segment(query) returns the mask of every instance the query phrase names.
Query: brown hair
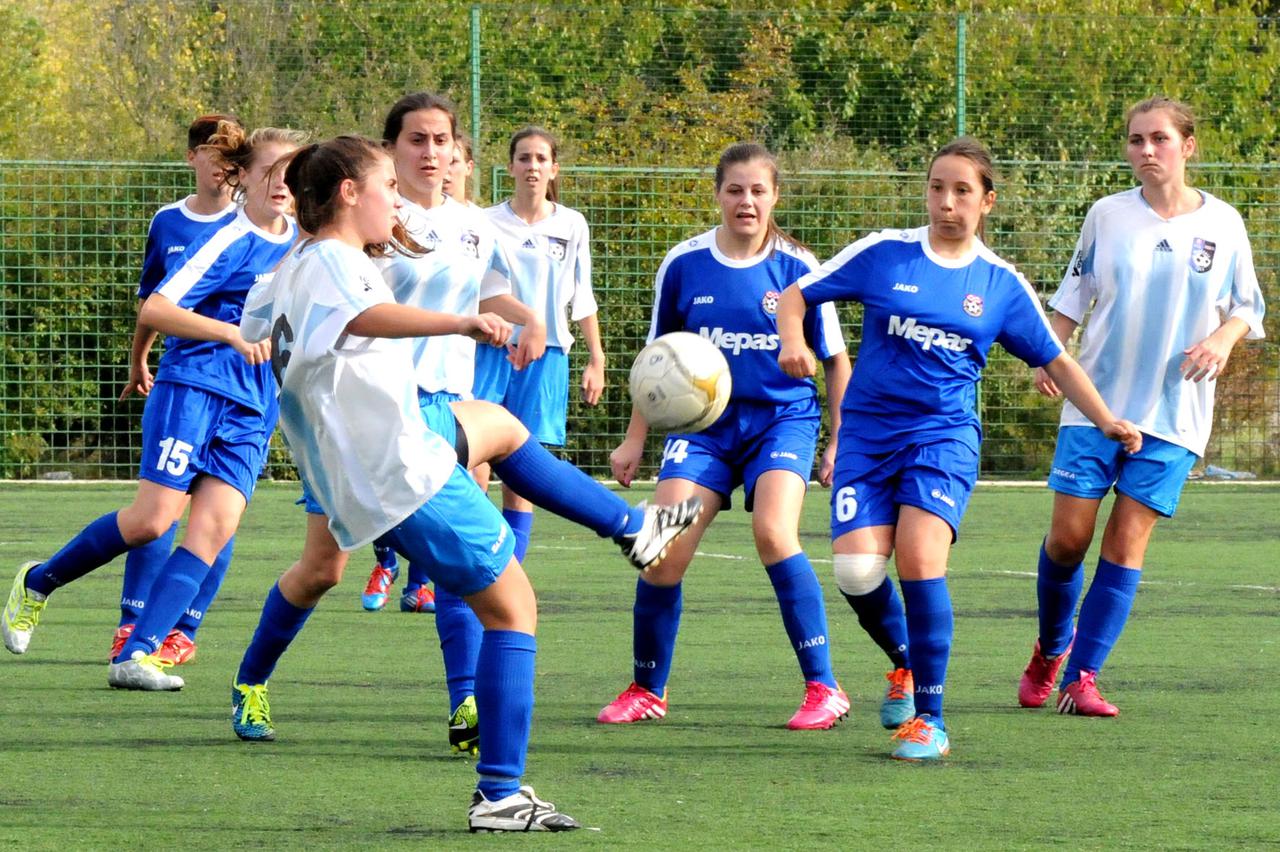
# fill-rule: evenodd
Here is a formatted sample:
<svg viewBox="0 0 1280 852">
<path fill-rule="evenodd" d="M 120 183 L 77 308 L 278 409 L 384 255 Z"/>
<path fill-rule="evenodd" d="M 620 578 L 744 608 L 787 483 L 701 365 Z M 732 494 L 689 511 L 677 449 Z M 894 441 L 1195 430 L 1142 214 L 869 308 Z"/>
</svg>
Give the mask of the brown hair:
<svg viewBox="0 0 1280 852">
<path fill-rule="evenodd" d="M 236 115 L 214 113 L 197 117 L 190 125 L 187 132 L 187 150 L 193 151 L 208 143 L 217 130 L 219 123 L 225 121 L 242 127 L 240 119 Z"/>
<path fill-rule="evenodd" d="M 225 120 L 218 121 L 216 130 L 206 143 L 198 147 L 211 149 L 221 162 L 223 169 L 223 180 L 232 190 L 233 198 L 238 202 L 243 200 L 244 191 L 240 184 L 240 173 L 249 169 L 253 164 L 255 155 L 260 146 L 273 143 L 294 146 L 300 146 L 306 143 L 308 135 L 304 132 L 290 129 L 266 127 L 257 129 L 246 135 L 244 128 L 237 122 Z"/>
<path fill-rule="evenodd" d="M 764 162 L 769 169 L 774 190 L 780 189 L 779 170 L 775 156 L 762 144 L 751 142 L 740 142 L 731 145 L 722 152 L 715 169 L 714 178 L 714 186 L 717 194 L 722 187 L 727 169 L 732 166 L 760 160 Z M 808 247 L 780 228 L 771 211 L 767 226 L 765 245 L 774 245 L 778 242 L 784 242 L 808 251 Z"/>
<path fill-rule="evenodd" d="M 1171 121 L 1174 127 L 1184 139 L 1194 136 L 1196 119 L 1193 110 L 1186 103 L 1163 96 L 1153 96 L 1132 105 L 1127 111 L 1125 117 L 1125 129 L 1127 134 L 1129 126 L 1136 115 L 1158 110 L 1163 110 L 1169 113 Z"/>
<path fill-rule="evenodd" d="M 382 137 L 384 143 L 394 145 L 402 130 L 404 118 L 409 113 L 421 110 L 440 110 L 449 116 L 451 136 L 457 137 L 458 132 L 455 106 L 449 99 L 441 95 L 425 91 L 404 95 L 390 109 L 385 119 Z"/>
<path fill-rule="evenodd" d="M 511 138 L 509 145 L 509 163 L 513 163 L 516 150 L 518 143 L 527 138 L 540 138 L 547 142 L 550 149 L 552 162 L 558 162 L 558 140 L 547 130 L 537 125 L 529 125 L 516 132 Z M 559 201 L 558 178 L 554 178 L 548 183 L 547 198 L 554 203 Z"/>
<path fill-rule="evenodd" d="M 385 153 L 375 140 L 353 135 L 345 135 L 320 143 L 314 143 L 298 149 L 285 160 L 284 180 L 294 197 L 298 223 L 303 230 L 314 234 L 334 220 L 340 207 L 337 191 L 344 180 L 362 181 Z M 384 256 L 394 251 L 405 254 L 421 254 L 427 251 L 410 237 L 398 221 L 393 230 L 393 242 L 367 245 L 364 250 L 372 256 Z"/>
<path fill-rule="evenodd" d="M 930 177 L 934 163 L 944 156 L 958 156 L 969 160 L 977 172 L 981 181 L 984 195 L 995 190 L 995 173 L 991 154 L 985 146 L 973 137 L 963 136 L 955 139 L 940 148 L 932 157 L 926 177 Z M 985 242 L 985 214 L 979 218 L 977 233 L 979 238 Z"/>
</svg>

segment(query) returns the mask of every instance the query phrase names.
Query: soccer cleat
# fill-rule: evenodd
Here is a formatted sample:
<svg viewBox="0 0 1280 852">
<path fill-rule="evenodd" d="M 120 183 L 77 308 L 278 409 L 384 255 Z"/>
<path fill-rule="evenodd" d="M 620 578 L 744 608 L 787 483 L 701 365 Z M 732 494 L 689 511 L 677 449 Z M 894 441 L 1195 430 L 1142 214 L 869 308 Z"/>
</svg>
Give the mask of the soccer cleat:
<svg viewBox="0 0 1280 852">
<path fill-rule="evenodd" d="M 180 677 L 168 674 L 163 670 L 174 664 L 136 649 L 129 660 L 109 664 L 108 685 L 114 688 L 149 691 L 179 691 L 184 685 L 184 680 Z"/>
<path fill-rule="evenodd" d="M 401 597 L 400 602 L 400 608 L 402 612 L 415 612 L 424 613 L 435 612 L 436 608 L 434 592 L 426 584 L 412 589 L 407 589 Z"/>
<path fill-rule="evenodd" d="M 1118 708 L 1105 700 L 1100 694 L 1096 685 L 1096 672 L 1081 670 L 1077 681 L 1066 685 L 1060 690 L 1056 711 L 1061 714 L 1100 717 L 1113 717 L 1119 714 Z"/>
<path fill-rule="evenodd" d="M 582 827 L 575 819 L 558 811 L 554 804 L 538 798 L 530 786 L 521 786 L 518 792 L 494 802 L 487 800 L 479 790 L 475 791 L 468 814 L 469 829 L 472 833 L 484 831 L 491 832 L 568 831 Z"/>
<path fill-rule="evenodd" d="M 896 669 L 885 675 L 888 683 L 880 708 L 880 722 L 885 729 L 895 729 L 915 717 L 914 684 L 912 672 L 908 669 Z"/>
<path fill-rule="evenodd" d="M 597 717 L 598 722 L 606 724 L 627 724 L 647 720 L 655 720 L 663 718 L 667 712 L 667 701 L 665 688 L 663 695 L 659 696 L 633 682 L 632 684 L 601 710 Z"/>
<path fill-rule="evenodd" d="M 479 749 L 479 740 L 478 717 L 474 696 L 467 696 L 450 715 L 449 724 L 449 737 L 450 745 L 453 751 L 461 754 L 478 755 Z"/>
<path fill-rule="evenodd" d="M 124 646 L 134 629 L 135 624 L 126 624 L 118 627 L 114 634 L 109 659 L 113 663 L 122 651 Z"/>
<path fill-rule="evenodd" d="M 192 661 L 196 654 L 196 645 L 193 640 L 180 630 L 174 629 L 169 632 L 161 646 L 156 652 L 155 656 L 164 661 L 168 661 L 174 665 L 180 665 Z"/>
<path fill-rule="evenodd" d="M 841 719 L 846 717 L 850 707 L 850 702 L 846 693 L 837 687 L 833 688 L 816 681 L 808 681 L 806 685 L 805 697 L 800 707 L 785 725 L 790 730 L 823 730 L 831 728 Z"/>
<path fill-rule="evenodd" d="M 271 723 L 269 703 L 267 697 L 267 684 L 234 684 L 232 692 L 232 720 L 233 730 L 240 739 L 248 741 L 272 741 L 276 737 Z"/>
<path fill-rule="evenodd" d="M 941 759 L 950 753 L 949 738 L 944 728 L 926 715 L 912 719 L 898 728 L 893 737 L 901 741 L 891 755 L 894 759 L 917 762 Z"/>
<path fill-rule="evenodd" d="M 23 564 L 18 571 L 0 621 L 0 629 L 6 649 L 15 654 L 23 654 L 27 651 L 31 635 L 38 623 L 40 615 L 47 603 L 47 596 L 26 589 L 26 579 L 30 571 L 42 563 L 38 561 L 31 561 Z"/>
<path fill-rule="evenodd" d="M 671 544 L 699 518 L 702 507 L 701 497 L 693 496 L 679 503 L 668 506 L 647 505 L 645 501 L 635 507 L 644 509 L 643 525 L 635 534 L 622 536 L 617 540 L 624 554 L 639 571 L 646 572 L 657 566 L 665 556 Z"/>
<path fill-rule="evenodd" d="M 1018 702 L 1022 707 L 1033 708 L 1041 707 L 1049 697 L 1058 678 L 1059 673 L 1071 650 L 1070 646 L 1061 654 L 1051 659 L 1042 654 L 1038 638 L 1033 647 L 1033 654 L 1021 677 L 1018 688 Z"/>
<path fill-rule="evenodd" d="M 380 564 L 376 564 L 369 578 L 361 598 L 362 606 L 366 611 L 378 611 L 384 608 L 388 600 L 389 590 L 397 578 L 399 571 L 398 567 L 390 569 L 385 568 Z"/>
</svg>

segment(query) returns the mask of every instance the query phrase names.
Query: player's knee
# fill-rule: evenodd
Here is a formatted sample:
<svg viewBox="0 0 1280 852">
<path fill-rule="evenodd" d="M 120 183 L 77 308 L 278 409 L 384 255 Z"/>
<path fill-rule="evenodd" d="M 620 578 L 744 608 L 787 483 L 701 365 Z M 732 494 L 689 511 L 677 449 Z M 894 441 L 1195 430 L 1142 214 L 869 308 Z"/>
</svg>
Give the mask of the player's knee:
<svg viewBox="0 0 1280 852">
<path fill-rule="evenodd" d="M 1087 552 L 1092 540 L 1092 530 L 1051 530 L 1044 543 L 1045 552 L 1052 561 L 1061 565 L 1073 565 L 1081 561 Z"/>
<path fill-rule="evenodd" d="M 834 572 L 838 587 L 844 595 L 859 596 L 869 594 L 879 588 L 887 577 L 887 556 L 876 554 L 848 554 L 836 553 L 833 558 Z"/>
<path fill-rule="evenodd" d="M 778 562 L 801 550 L 796 530 L 782 525 L 775 525 L 767 524 L 762 526 L 757 526 L 754 531 L 755 546 L 762 561 L 767 565 Z"/>
</svg>

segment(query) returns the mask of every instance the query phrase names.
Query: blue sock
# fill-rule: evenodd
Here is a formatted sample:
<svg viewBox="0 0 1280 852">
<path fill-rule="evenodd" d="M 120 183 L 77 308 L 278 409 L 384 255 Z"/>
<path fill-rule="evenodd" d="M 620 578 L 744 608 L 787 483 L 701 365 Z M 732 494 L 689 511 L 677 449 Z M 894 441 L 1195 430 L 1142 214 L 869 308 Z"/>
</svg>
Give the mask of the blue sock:
<svg viewBox="0 0 1280 852">
<path fill-rule="evenodd" d="M 536 639 L 533 635 L 512 631 L 485 630 L 480 648 L 478 671 L 484 674 L 477 681 L 475 694 L 482 746 L 476 768 L 480 776 L 477 789 L 491 802 L 518 792 L 529 740 L 534 700 L 533 690 L 536 654 Z"/>
<path fill-rule="evenodd" d="M 483 627 L 466 601 L 437 585 L 435 621 L 441 649 L 449 697 L 451 714 L 467 697 L 475 694 L 476 674 L 483 634 Z"/>
<path fill-rule="evenodd" d="M 430 582 L 430 577 L 428 573 L 422 565 L 411 561 L 407 566 L 405 584 L 402 591 L 402 595 L 407 595 Z"/>
<path fill-rule="evenodd" d="M 296 607 L 285 599 L 276 583 L 270 591 L 265 601 L 258 625 L 242 659 L 236 678 L 236 683 L 252 685 L 265 684 L 269 679 L 279 659 L 302 628 L 313 610 Z"/>
<path fill-rule="evenodd" d="M 816 681 L 832 688 L 837 687 L 831 665 L 826 614 L 821 587 L 806 555 L 803 551 L 765 568 L 775 591 L 785 629 L 796 655 L 806 682 Z"/>
<path fill-rule="evenodd" d="M 1098 672 L 1121 634 L 1131 609 L 1139 584 L 1141 570 L 1127 567 L 1099 558 L 1094 577 L 1084 598 L 1077 621 L 1076 638 L 1072 653 L 1064 669 L 1062 685 L 1075 682 L 1080 671 Z"/>
<path fill-rule="evenodd" d="M 492 464 L 493 469 L 510 489 L 538 506 L 594 531 L 601 536 L 617 537 L 639 528 L 639 520 L 624 500 L 571 464 L 556 457 L 531 436 L 522 446 L 505 459 Z"/>
<path fill-rule="evenodd" d="M 1065 652 L 1072 642 L 1072 622 L 1083 585 L 1083 563 L 1067 566 L 1061 565 L 1050 559 L 1042 542 L 1039 557 L 1037 576 L 1037 588 L 1040 650 L 1043 656 L 1055 657 Z"/>
<path fill-rule="evenodd" d="M 928 715 L 939 725 L 943 724 L 943 693 L 953 634 L 954 618 L 946 577 L 901 582 L 912 662 L 912 670 L 915 687 L 915 703 L 917 715 Z"/>
<path fill-rule="evenodd" d="M 204 617 L 216 596 L 224 579 L 233 556 L 235 537 L 233 536 L 219 553 L 212 565 L 195 598 L 182 614 L 175 626 L 190 639 L 194 640 Z"/>
<path fill-rule="evenodd" d="M 861 627 L 887 655 L 895 669 L 911 669 L 906 618 L 902 603 L 892 579 L 886 577 L 878 588 L 865 595 L 851 595 L 842 593 L 857 615 Z"/>
<path fill-rule="evenodd" d="M 528 550 L 533 522 L 533 513 L 504 508 L 502 514 L 514 533 L 515 539 L 515 546 L 514 555 L 517 561 L 523 565 Z"/>
<path fill-rule="evenodd" d="M 682 584 L 661 588 L 638 578 L 633 614 L 634 681 L 640 686 L 663 697 L 670 672 L 682 609 Z"/>
<path fill-rule="evenodd" d="M 178 523 L 174 522 L 165 534 L 151 542 L 131 549 L 127 552 L 122 586 L 120 626 L 135 624 L 141 618 L 146 596 L 173 549 Z"/>
<path fill-rule="evenodd" d="M 26 587 L 34 592 L 47 595 L 56 589 L 81 577 L 106 564 L 129 549 L 120 532 L 117 520 L 117 512 L 111 512 L 93 521 L 47 561 L 29 572 L 26 579 Z"/>
<path fill-rule="evenodd" d="M 148 595 L 142 617 L 122 649 L 119 659 L 128 660 L 136 650 L 141 650 L 148 654 L 157 650 L 186 608 L 191 604 L 211 569 L 209 565 L 180 545 L 166 562 Z"/>
<path fill-rule="evenodd" d="M 381 544 L 381 539 L 377 539 L 373 545 L 376 562 L 381 567 L 394 573 L 397 566 L 397 556 L 394 550 L 391 546 Z"/>
</svg>

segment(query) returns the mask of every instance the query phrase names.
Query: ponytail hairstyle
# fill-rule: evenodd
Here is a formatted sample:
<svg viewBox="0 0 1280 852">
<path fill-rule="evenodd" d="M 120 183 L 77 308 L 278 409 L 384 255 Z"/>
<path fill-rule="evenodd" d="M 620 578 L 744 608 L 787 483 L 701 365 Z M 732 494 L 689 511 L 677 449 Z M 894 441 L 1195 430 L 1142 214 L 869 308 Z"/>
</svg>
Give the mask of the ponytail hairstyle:
<svg viewBox="0 0 1280 852">
<path fill-rule="evenodd" d="M 298 224 L 306 232 L 314 234 L 334 221 L 340 209 L 338 190 L 344 180 L 362 181 L 385 153 L 375 140 L 355 135 L 343 135 L 321 143 L 314 143 L 298 149 L 283 161 L 285 183 L 293 194 Z M 366 245 L 364 251 L 372 257 L 386 256 L 394 252 L 404 254 L 421 254 L 427 251 L 408 236 L 401 222 L 393 227 L 392 242 Z"/>
<path fill-rule="evenodd" d="M 194 152 L 199 148 L 208 144 L 221 122 L 225 121 L 238 126 L 242 126 L 240 119 L 232 114 L 213 113 L 200 116 L 193 120 L 187 131 L 187 150 Z"/>
<path fill-rule="evenodd" d="M 451 135 L 456 138 L 458 133 L 455 105 L 446 97 L 426 91 L 421 91 L 403 96 L 390 109 L 385 119 L 382 137 L 383 143 L 388 146 L 393 146 L 401 133 L 405 116 L 411 112 L 437 109 L 449 116 Z"/>
<path fill-rule="evenodd" d="M 529 125 L 516 132 L 512 137 L 509 144 L 509 163 L 513 163 L 518 143 L 526 138 L 539 138 L 545 141 L 549 146 L 553 163 L 558 163 L 558 140 L 547 130 L 537 125 Z M 559 201 L 558 177 L 549 181 L 547 189 L 547 199 L 554 203 Z"/>
<path fill-rule="evenodd" d="M 222 165 L 224 182 L 232 188 L 232 198 L 238 203 L 243 203 L 245 191 L 240 184 L 240 174 L 252 167 L 257 149 L 266 144 L 274 143 L 297 147 L 306 144 L 308 136 L 305 132 L 289 129 L 267 127 L 257 129 L 246 135 L 245 129 L 236 121 L 224 119 L 218 121 L 215 131 L 200 148 L 207 148 L 213 151 Z"/>
<path fill-rule="evenodd" d="M 926 179 L 930 176 L 935 162 L 945 156 L 959 156 L 971 161 L 981 180 L 984 195 L 995 190 L 995 173 L 991 154 L 982 143 L 972 137 L 963 136 L 955 139 L 938 149 L 930 161 Z M 985 244 L 985 214 L 979 220 L 977 235 Z"/>
<path fill-rule="evenodd" d="M 779 170 L 775 156 L 762 144 L 751 142 L 740 142 L 731 145 L 722 152 L 715 169 L 714 178 L 714 188 L 717 193 L 722 189 L 727 170 L 732 166 L 757 161 L 765 163 L 769 169 L 774 190 L 780 189 Z M 807 246 L 780 228 L 771 212 L 766 227 L 765 245 L 775 250 L 780 243 L 787 243 L 806 251 L 810 251 Z"/>
</svg>

